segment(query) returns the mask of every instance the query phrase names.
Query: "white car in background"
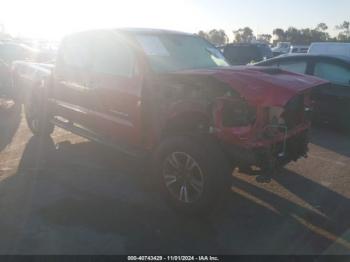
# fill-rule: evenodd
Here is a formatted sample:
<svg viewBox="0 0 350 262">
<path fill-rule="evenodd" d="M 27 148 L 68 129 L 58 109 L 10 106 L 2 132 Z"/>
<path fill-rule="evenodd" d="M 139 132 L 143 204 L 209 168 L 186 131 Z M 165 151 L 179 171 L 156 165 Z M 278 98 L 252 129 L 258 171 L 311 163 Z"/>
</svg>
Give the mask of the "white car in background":
<svg viewBox="0 0 350 262">
<path fill-rule="evenodd" d="M 309 49 L 309 46 L 305 45 L 294 45 L 290 47 L 289 53 L 307 53 Z"/>
<path fill-rule="evenodd" d="M 350 43 L 346 43 L 328 42 L 318 42 L 316 43 L 312 43 L 310 46 L 308 53 L 313 54 L 333 55 L 337 55 L 350 57 Z"/>
<path fill-rule="evenodd" d="M 291 43 L 289 42 L 279 42 L 276 47 L 272 48 L 272 51 L 274 55 L 275 56 L 283 54 L 289 53 L 290 47 L 291 47 Z"/>
</svg>

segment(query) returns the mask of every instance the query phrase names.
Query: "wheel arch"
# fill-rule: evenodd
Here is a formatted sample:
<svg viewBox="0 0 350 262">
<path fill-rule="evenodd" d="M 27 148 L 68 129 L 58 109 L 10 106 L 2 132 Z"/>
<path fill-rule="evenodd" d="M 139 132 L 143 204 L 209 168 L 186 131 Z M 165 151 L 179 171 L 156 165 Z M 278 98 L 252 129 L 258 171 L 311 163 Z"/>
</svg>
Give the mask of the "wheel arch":
<svg viewBox="0 0 350 262">
<path fill-rule="evenodd" d="M 184 111 L 176 113 L 167 118 L 163 126 L 161 133 L 161 138 L 163 138 L 172 135 L 185 135 L 197 133 L 208 133 L 211 122 L 210 116 L 206 113 L 202 111 L 197 111 L 191 110 L 193 111 Z"/>
</svg>

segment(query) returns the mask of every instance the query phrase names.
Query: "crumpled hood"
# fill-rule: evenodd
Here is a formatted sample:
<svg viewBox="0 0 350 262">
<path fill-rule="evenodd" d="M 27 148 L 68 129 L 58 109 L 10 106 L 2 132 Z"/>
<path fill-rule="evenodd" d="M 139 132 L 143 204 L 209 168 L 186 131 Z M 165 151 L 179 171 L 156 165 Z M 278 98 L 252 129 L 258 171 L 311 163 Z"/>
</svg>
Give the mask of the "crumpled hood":
<svg viewBox="0 0 350 262">
<path fill-rule="evenodd" d="M 227 84 L 232 87 L 235 91 L 239 93 L 249 102 L 255 105 L 264 106 L 285 106 L 290 99 L 297 95 L 305 92 L 317 86 L 328 83 L 328 82 L 315 77 L 289 72 L 274 68 L 251 66 L 239 66 L 235 67 L 221 68 L 207 69 L 189 70 L 173 73 L 175 74 L 197 76 L 209 76 Z"/>
</svg>

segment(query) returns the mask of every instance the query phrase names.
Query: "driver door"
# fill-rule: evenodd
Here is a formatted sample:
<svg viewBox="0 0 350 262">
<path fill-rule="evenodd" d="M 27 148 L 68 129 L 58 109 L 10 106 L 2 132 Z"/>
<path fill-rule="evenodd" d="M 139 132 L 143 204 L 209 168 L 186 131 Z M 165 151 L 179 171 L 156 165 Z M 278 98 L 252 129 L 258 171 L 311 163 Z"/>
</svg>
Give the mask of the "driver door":
<svg viewBox="0 0 350 262">
<path fill-rule="evenodd" d="M 141 97 L 142 77 L 140 72 L 136 55 L 123 37 L 113 32 L 100 32 L 94 36 L 92 43 L 94 52 L 94 60 L 91 72 L 91 81 L 90 85 L 93 102 L 92 112 L 98 133 L 108 139 L 117 143 L 138 146 L 141 142 Z"/>
</svg>

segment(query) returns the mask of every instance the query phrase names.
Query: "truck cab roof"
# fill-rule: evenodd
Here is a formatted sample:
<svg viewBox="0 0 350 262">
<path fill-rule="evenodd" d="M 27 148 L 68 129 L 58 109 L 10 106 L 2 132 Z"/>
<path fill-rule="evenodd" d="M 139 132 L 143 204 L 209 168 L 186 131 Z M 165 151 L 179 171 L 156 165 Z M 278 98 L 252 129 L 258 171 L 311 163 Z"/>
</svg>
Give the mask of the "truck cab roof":
<svg viewBox="0 0 350 262">
<path fill-rule="evenodd" d="M 113 30 L 123 33 L 142 34 L 169 34 L 186 35 L 194 35 L 190 33 L 189 33 L 172 30 L 159 29 L 145 28 L 118 28 Z"/>
</svg>

